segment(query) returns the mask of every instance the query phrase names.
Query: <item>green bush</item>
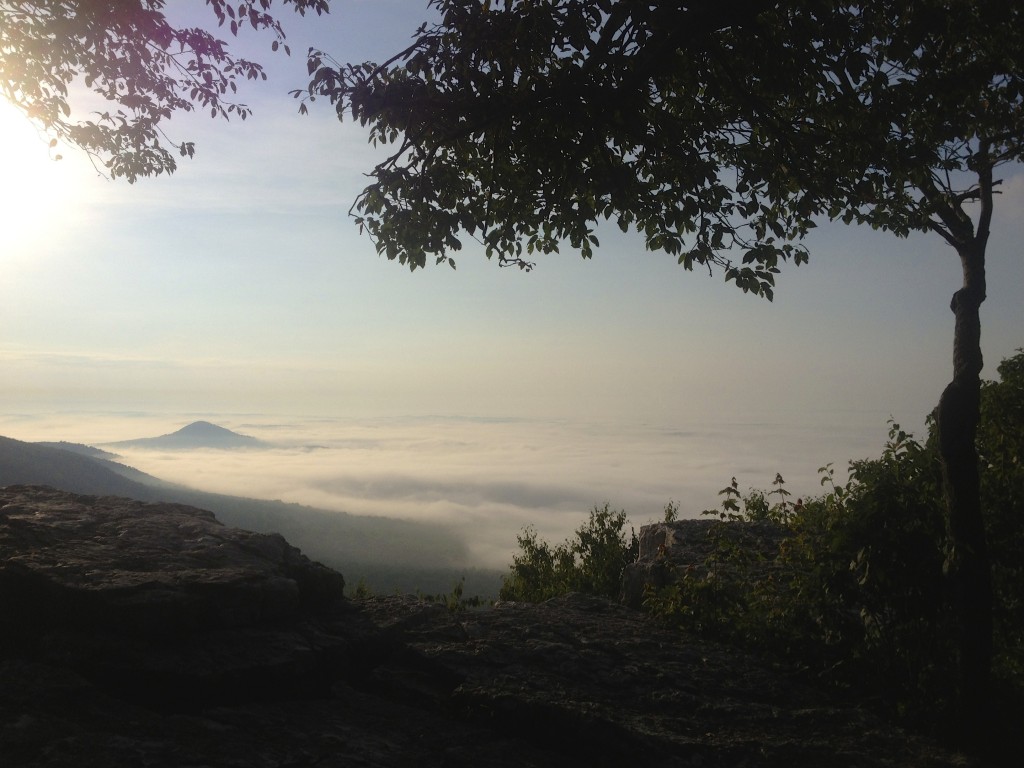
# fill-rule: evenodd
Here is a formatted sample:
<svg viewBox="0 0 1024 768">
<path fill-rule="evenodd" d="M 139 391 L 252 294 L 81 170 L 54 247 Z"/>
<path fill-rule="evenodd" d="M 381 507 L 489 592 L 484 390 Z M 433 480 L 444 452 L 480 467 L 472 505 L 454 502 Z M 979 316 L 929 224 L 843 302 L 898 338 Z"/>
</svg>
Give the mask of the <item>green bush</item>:
<svg viewBox="0 0 1024 768">
<path fill-rule="evenodd" d="M 715 544 L 707 562 L 679 573 L 669 586 L 648 590 L 645 607 L 666 621 L 725 640 L 795 659 L 833 682 L 883 693 L 903 710 L 936 712 L 953 694 L 956 654 L 952 604 L 944 573 L 946 530 L 940 463 L 932 424 L 929 438 L 923 445 L 892 422 L 888 442 L 879 458 L 851 462 L 848 483 L 837 485 L 831 464 L 821 468 L 824 495 L 792 503 L 779 476 L 772 490 L 740 493 L 736 479 L 719 493 L 725 497 L 716 515 L 722 526 L 759 521 L 777 524 L 787 532 L 771 568 L 759 567 L 724 529 L 711 533 Z M 981 465 L 983 511 L 992 564 L 994 592 L 994 676 L 1004 690 L 1024 692 L 1024 499 L 1024 350 L 999 365 L 1000 381 L 983 384 L 981 421 L 977 441 Z"/>
<path fill-rule="evenodd" d="M 994 671 L 996 676 L 1014 681 L 1018 689 L 1024 690 L 1024 350 L 1018 350 L 1016 355 L 1003 361 L 998 367 L 1000 381 L 983 383 L 981 398 L 982 417 L 977 439 L 981 468 L 981 491 L 987 538 L 993 567 L 994 617 Z"/>
<path fill-rule="evenodd" d="M 714 551 L 702 568 L 690 568 L 669 586 L 647 592 L 645 606 L 664 620 L 693 629 L 712 632 L 717 638 L 791 659 L 838 683 L 868 685 L 931 696 L 938 694 L 951 650 L 945 625 L 948 614 L 943 587 L 943 526 L 939 467 L 933 454 L 893 423 L 886 449 L 880 459 L 852 462 L 848 484 L 837 486 L 831 466 L 821 467 L 822 482 L 831 488 L 822 496 L 792 503 L 779 475 L 772 490 L 741 495 L 735 481 L 720 493 L 725 496 L 717 531 L 713 530 Z M 775 524 L 787 532 L 770 567 L 754 561 L 737 535 L 728 535 L 727 527 L 752 522 Z"/>
<path fill-rule="evenodd" d="M 930 715 L 939 712 L 954 694 L 956 655 L 953 610 L 944 571 L 947 539 L 941 473 L 933 425 L 924 444 L 891 422 L 888 442 L 879 458 L 850 462 L 848 482 L 837 484 L 831 464 L 820 469 L 824 494 L 793 502 L 781 476 L 777 476 L 771 490 L 741 493 L 735 477 L 721 492 L 721 509 L 705 512 L 718 518 L 711 530 L 712 549 L 706 561 L 681 568 L 666 586 L 646 590 L 645 609 L 668 623 L 795 662 L 831 683 L 883 696 L 902 711 Z M 983 384 L 977 445 L 981 463 L 982 505 L 992 563 L 994 599 L 994 678 L 1010 712 L 1018 712 L 1024 695 L 1024 352 L 999 365 L 1000 381 Z M 574 538 L 552 548 L 528 528 L 519 538 L 520 549 L 501 590 L 501 599 L 539 601 L 573 590 L 617 596 L 623 565 L 635 559 L 638 539 L 625 537 L 626 513 L 611 511 L 607 505 L 593 510 Z M 785 534 L 777 551 L 767 558 L 743 536 L 751 526 L 775 526 Z M 677 519 L 679 507 L 670 503 L 664 512 L 667 523 Z"/>
<path fill-rule="evenodd" d="M 527 527 L 518 538 L 520 553 L 515 556 L 508 576 L 504 577 L 499 596 L 502 600 L 538 602 L 569 592 L 580 592 L 618 598 L 622 572 L 625 566 L 636 559 L 639 544 L 635 533 L 625 536 L 627 517 L 625 511 L 612 511 L 607 503 L 602 507 L 595 507 L 590 513 L 589 521 L 577 530 L 574 538 L 554 547 L 539 539 L 535 529 Z"/>
</svg>

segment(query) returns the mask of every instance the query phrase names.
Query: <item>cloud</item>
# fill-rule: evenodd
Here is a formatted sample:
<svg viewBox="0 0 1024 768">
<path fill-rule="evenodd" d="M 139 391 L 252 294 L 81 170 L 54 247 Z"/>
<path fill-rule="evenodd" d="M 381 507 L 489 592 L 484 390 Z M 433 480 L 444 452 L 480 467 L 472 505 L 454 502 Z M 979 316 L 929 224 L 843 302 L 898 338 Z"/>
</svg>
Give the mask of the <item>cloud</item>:
<svg viewBox="0 0 1024 768">
<path fill-rule="evenodd" d="M 782 473 L 795 497 L 820 491 L 816 468 L 831 460 L 842 472 L 848 459 L 876 455 L 885 437 L 884 415 L 865 428 L 863 415 L 816 420 L 812 414 L 787 414 L 797 423 L 703 423 L 688 427 L 496 418 L 283 418 L 274 415 L 190 413 L 186 414 L 118 414 L 100 417 L 60 415 L 44 420 L 6 417 L 0 421 L 0 432 L 19 439 L 66 440 L 91 443 L 160 435 L 200 418 L 273 443 L 263 451 L 178 451 L 122 450 L 122 461 L 147 473 L 205 491 L 287 501 L 347 513 L 443 523 L 467 541 L 471 564 L 504 567 L 511 561 L 521 529 L 532 525 L 543 538 L 556 543 L 572 535 L 596 504 L 625 510 L 635 526 L 658 519 L 669 499 L 680 503 L 682 515 L 693 516 L 719 503 L 717 492 L 736 475 L 742 490 L 769 487 L 777 471 Z"/>
<path fill-rule="evenodd" d="M 316 483 L 318 487 L 331 494 L 430 504 L 447 503 L 464 507 L 477 507 L 489 504 L 505 504 L 526 509 L 541 509 L 560 508 L 567 505 L 584 506 L 593 500 L 580 488 L 523 482 L 490 482 L 470 479 L 464 480 L 452 479 L 441 481 L 405 475 L 385 475 L 333 477 Z"/>
</svg>

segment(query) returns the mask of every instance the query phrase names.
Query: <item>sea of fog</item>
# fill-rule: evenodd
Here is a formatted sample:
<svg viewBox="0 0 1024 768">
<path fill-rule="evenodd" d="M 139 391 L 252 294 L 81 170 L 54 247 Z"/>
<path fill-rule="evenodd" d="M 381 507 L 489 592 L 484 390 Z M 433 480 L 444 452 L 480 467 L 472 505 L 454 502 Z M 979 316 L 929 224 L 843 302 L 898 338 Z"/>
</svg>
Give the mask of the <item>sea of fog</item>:
<svg viewBox="0 0 1024 768">
<path fill-rule="evenodd" d="M 0 416 L 0 434 L 24 441 L 64 440 L 99 446 L 107 442 L 166 434 L 200 418 L 269 443 L 261 449 L 172 451 L 118 448 L 119 461 L 160 478 L 205 491 L 287 501 L 360 515 L 384 516 L 454 524 L 465 536 L 475 565 L 505 567 L 517 547 L 516 538 L 525 526 L 533 526 L 544 539 L 561 542 L 586 520 L 589 509 L 605 503 L 627 512 L 634 526 L 659 519 L 667 502 L 678 502 L 682 516 L 695 516 L 721 502 L 717 492 L 736 477 L 741 489 L 768 488 L 780 472 L 794 498 L 821 492 L 817 468 L 832 461 L 844 477 L 848 460 L 878 456 L 888 431 L 885 414 L 787 415 L 777 421 L 712 420 L 670 425 L 457 417 L 298 418 L 259 414 L 64 413 Z"/>
</svg>

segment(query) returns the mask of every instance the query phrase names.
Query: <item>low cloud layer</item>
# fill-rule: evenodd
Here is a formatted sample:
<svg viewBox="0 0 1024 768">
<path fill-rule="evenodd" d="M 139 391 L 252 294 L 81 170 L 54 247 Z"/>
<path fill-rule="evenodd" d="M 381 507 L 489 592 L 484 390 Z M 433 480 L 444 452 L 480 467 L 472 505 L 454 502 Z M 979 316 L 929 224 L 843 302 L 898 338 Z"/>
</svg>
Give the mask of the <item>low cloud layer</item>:
<svg viewBox="0 0 1024 768">
<path fill-rule="evenodd" d="M 278 417 L 199 415 L 177 419 L 145 413 L 115 416 L 8 419 L 0 424 L 7 435 L 24 440 L 68 440 L 93 444 L 164 434 L 200 417 L 271 444 L 256 450 L 159 451 L 139 449 L 120 450 L 121 461 L 157 477 L 207 491 L 287 501 L 352 513 L 451 524 L 467 542 L 472 565 L 505 567 L 517 549 L 516 538 L 525 526 L 534 526 L 543 538 L 559 542 L 585 521 L 590 508 L 606 503 L 627 511 L 634 526 L 659 518 L 667 501 L 677 501 L 684 516 L 695 516 L 720 502 L 717 492 L 735 476 L 742 487 L 768 487 L 779 471 L 795 496 L 819 492 L 817 467 L 832 460 L 841 470 L 849 459 L 877 455 L 887 429 L 882 416 L 874 428 L 865 428 L 863 415 L 845 420 L 704 424 L 685 429 L 638 425 L 452 418 L 282 420 Z"/>
</svg>

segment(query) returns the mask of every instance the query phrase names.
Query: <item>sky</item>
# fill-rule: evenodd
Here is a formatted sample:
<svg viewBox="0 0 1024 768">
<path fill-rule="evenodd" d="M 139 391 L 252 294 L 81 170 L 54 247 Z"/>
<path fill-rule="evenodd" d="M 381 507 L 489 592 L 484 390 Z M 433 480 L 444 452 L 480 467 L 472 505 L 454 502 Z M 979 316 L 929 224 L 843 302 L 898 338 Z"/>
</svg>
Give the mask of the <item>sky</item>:
<svg viewBox="0 0 1024 768">
<path fill-rule="evenodd" d="M 167 433 L 200 416 L 263 437 L 283 423 L 294 443 L 316 440 L 348 453 L 321 460 L 277 458 L 277 469 L 206 461 L 184 470 L 184 459 L 136 458 L 146 472 L 179 474 L 222 490 L 248 486 L 278 497 L 372 514 L 426 515 L 444 516 L 506 514 L 510 528 L 531 520 L 557 534 L 595 503 L 634 504 L 647 516 L 672 497 L 692 507 L 717 503 L 713 491 L 747 468 L 746 484 L 766 486 L 778 470 L 813 487 L 817 467 L 879 453 L 890 417 L 918 432 L 951 374 L 953 318 L 948 301 L 962 280 L 956 255 L 938 236 L 915 235 L 906 241 L 858 227 L 820 226 L 809 240 L 810 264 L 783 268 L 772 303 L 745 295 L 717 274 L 684 271 L 667 254 L 646 252 L 640 239 L 607 227 L 597 231 L 603 245 L 588 262 L 568 248 L 541 259 L 532 273 L 501 269 L 469 245 L 457 257 L 458 268 L 432 267 L 414 273 L 379 256 L 347 214 L 381 150 L 370 147 L 360 126 L 338 122 L 329 105 L 318 102 L 302 117 L 287 92 L 305 84 L 304 50 L 314 44 L 343 61 L 379 60 L 403 48 L 427 13 L 425 0 L 334 1 L 331 17 L 304 19 L 281 13 L 294 56 L 271 55 L 269 37 L 247 35 L 238 44 L 268 66 L 270 79 L 242 93 L 255 112 L 246 122 L 179 115 L 166 126 L 173 139 L 196 141 L 196 156 L 172 175 L 129 184 L 101 177 L 82 154 L 66 147 L 55 162 L 43 138 L 5 103 L 0 109 L 0 434 L 24 440 L 76 439 L 98 442 Z M 1024 258 L 1024 172 L 1006 168 L 988 252 L 989 292 L 982 311 L 985 376 L 1024 343 Z M 511 512 L 495 482 L 560 488 L 556 499 L 534 494 Z M 388 449 L 352 453 L 369 429 Z M 392 478 L 385 493 L 371 478 Z M 278 477 L 272 488 L 256 480 Z"/>
</svg>

